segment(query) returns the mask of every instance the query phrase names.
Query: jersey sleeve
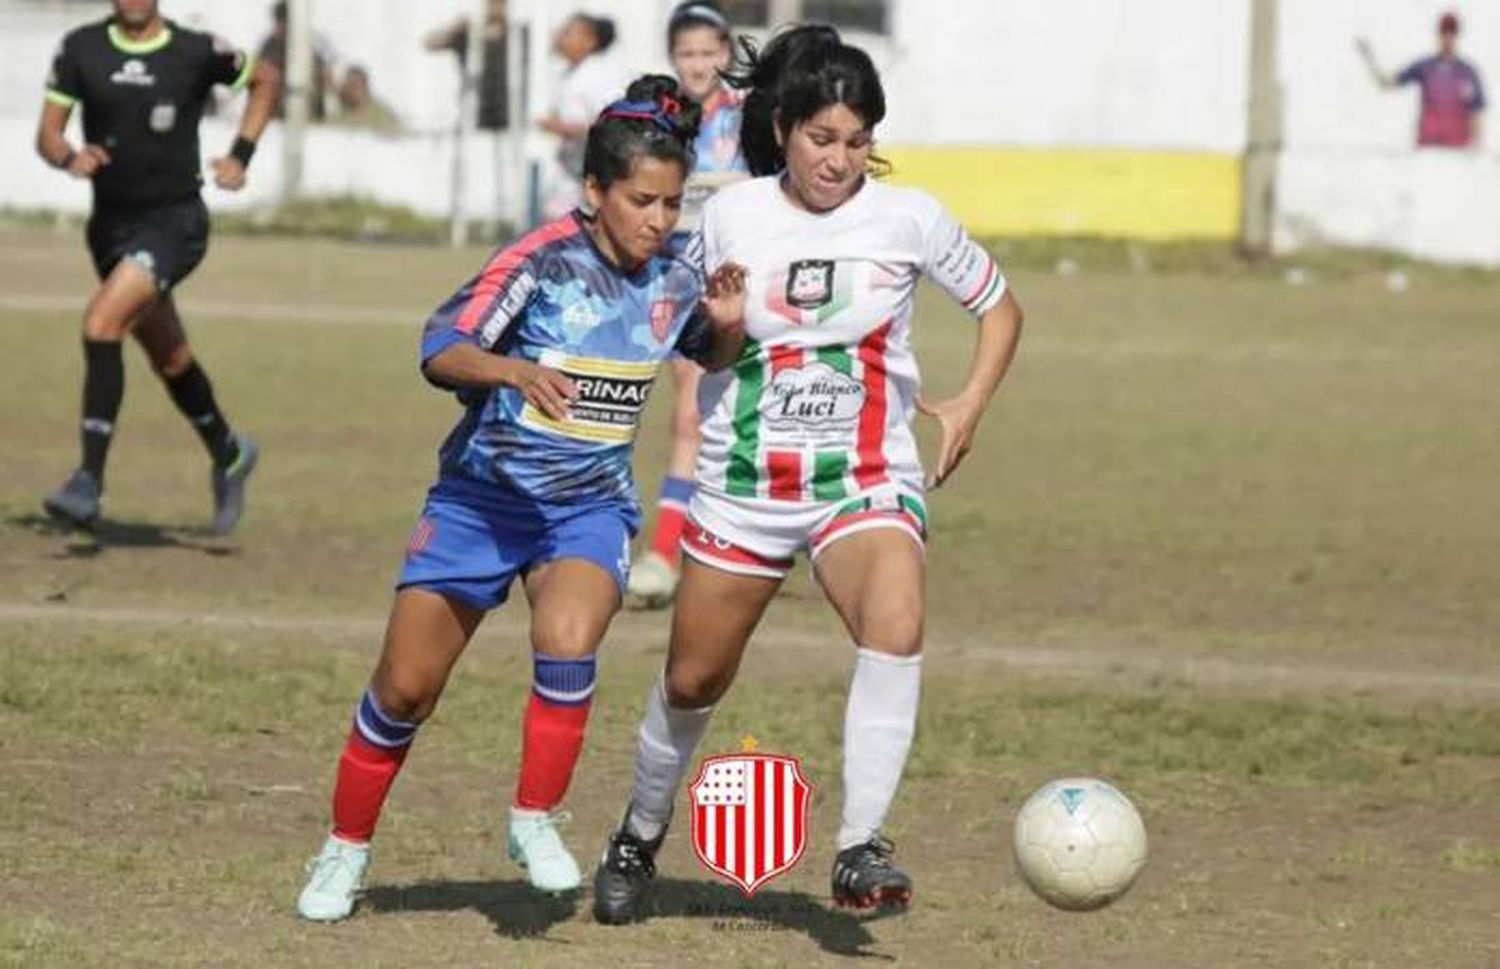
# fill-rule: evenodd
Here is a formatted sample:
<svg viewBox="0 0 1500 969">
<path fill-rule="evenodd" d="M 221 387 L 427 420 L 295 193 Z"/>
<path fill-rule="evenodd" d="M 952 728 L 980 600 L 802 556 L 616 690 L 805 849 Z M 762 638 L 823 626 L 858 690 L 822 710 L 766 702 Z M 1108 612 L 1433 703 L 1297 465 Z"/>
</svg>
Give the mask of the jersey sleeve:
<svg viewBox="0 0 1500 969">
<path fill-rule="evenodd" d="M 70 108 L 76 105 L 83 97 L 81 68 L 72 35 L 68 35 L 60 44 L 54 56 L 46 81 L 45 98 L 48 102 Z"/>
<path fill-rule="evenodd" d="M 925 217 L 923 247 L 923 272 L 975 317 L 982 316 L 1000 302 L 1007 290 L 1007 282 L 992 255 L 970 237 L 964 228 L 934 199 Z"/>
<path fill-rule="evenodd" d="M 1397 85 L 1403 85 L 1415 83 L 1421 83 L 1426 72 L 1429 61 L 1425 58 L 1412 63 L 1396 75 L 1394 79 Z"/>
<path fill-rule="evenodd" d="M 1478 71 L 1472 68 L 1469 71 L 1473 87 L 1473 94 L 1468 108 L 1474 112 L 1484 111 L 1487 105 L 1483 85 Z"/>
<path fill-rule="evenodd" d="M 505 335 L 523 315 L 537 287 L 537 257 L 534 252 L 520 253 L 513 246 L 499 251 L 476 276 L 459 289 L 430 316 L 424 325 L 421 342 L 421 361 L 423 368 L 433 357 L 454 344 L 469 343 L 488 351 L 495 351 Z"/>
<path fill-rule="evenodd" d="M 243 89 L 249 82 L 255 66 L 254 59 L 245 51 L 224 38 L 214 35 L 211 39 L 211 48 L 207 68 L 208 80 L 211 85 L 225 85 L 236 91 Z"/>
</svg>

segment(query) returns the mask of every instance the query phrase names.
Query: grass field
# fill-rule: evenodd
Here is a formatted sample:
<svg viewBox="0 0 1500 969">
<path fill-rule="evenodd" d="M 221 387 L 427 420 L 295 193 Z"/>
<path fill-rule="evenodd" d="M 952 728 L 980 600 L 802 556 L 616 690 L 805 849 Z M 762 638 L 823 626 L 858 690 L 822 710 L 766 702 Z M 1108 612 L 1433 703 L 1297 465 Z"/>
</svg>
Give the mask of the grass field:
<svg viewBox="0 0 1500 969">
<path fill-rule="evenodd" d="M 33 228 L 0 235 L 0 786 L 0 966 L 667 965 L 708 958 L 734 965 L 802 965 L 862 958 L 916 965 L 1315 966 L 1500 965 L 1500 400 L 1500 279 L 1419 274 L 1401 295 L 1356 271 L 1295 288 L 1258 273 L 1018 275 L 1013 283 L 1030 316 L 1019 362 L 965 469 L 934 498 L 927 678 L 920 735 L 890 829 L 919 892 L 907 916 L 864 924 L 828 906 L 826 881 L 838 802 L 838 740 L 850 648 L 804 573 L 789 580 L 705 746 L 718 753 L 752 732 L 765 749 L 801 755 L 816 786 L 812 848 L 802 866 L 748 902 L 709 881 L 678 830 L 663 853 L 662 915 L 643 926 L 605 930 L 578 903 L 532 897 L 497 833 L 513 779 L 527 673 L 523 605 L 499 611 L 483 629 L 391 797 L 362 909 L 342 926 L 305 926 L 291 914 L 304 863 L 322 836 L 334 759 L 377 646 L 391 578 L 455 406 L 415 374 L 416 327 L 483 252 L 225 238 L 180 295 L 197 345 L 231 417 L 266 447 L 245 527 L 229 541 L 208 537 L 207 467 L 195 441 L 134 353 L 100 536 L 59 534 L 38 517 L 39 498 L 73 466 L 80 358 L 76 323 L 90 280 L 78 238 Z M 1138 887 L 1117 906 L 1085 917 L 1051 911 L 1025 891 L 1009 862 L 1009 822 L 1024 795 L 1049 777 L 1078 771 L 1111 777 L 1144 809 L 1154 853 Z M 623 615 L 612 629 L 568 838 L 592 860 L 628 789 L 633 727 L 665 641 L 662 615 Z M 957 385 L 972 332 L 955 308 L 930 298 L 918 320 L 919 345 L 932 393 Z M 664 452 L 662 393 L 640 444 L 640 479 L 650 493 Z"/>
</svg>

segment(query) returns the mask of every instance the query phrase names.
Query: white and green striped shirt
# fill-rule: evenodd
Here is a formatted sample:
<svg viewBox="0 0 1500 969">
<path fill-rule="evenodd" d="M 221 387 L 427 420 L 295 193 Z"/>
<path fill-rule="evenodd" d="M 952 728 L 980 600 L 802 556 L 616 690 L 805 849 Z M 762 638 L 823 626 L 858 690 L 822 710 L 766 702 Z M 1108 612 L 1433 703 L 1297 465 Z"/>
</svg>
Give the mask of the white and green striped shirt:
<svg viewBox="0 0 1500 969">
<path fill-rule="evenodd" d="M 999 303 L 1007 283 L 992 257 L 929 194 L 868 180 L 852 199 L 830 213 L 812 214 L 787 201 L 775 176 L 729 185 L 707 203 L 702 232 L 706 270 L 731 261 L 747 267 L 747 345 L 736 366 L 704 377 L 699 401 L 704 420 L 698 467 L 698 487 L 732 496 L 801 501 L 838 501 L 856 492 L 892 481 L 920 491 L 923 475 L 911 425 L 920 376 L 909 338 L 918 279 L 925 274 L 977 317 Z"/>
</svg>

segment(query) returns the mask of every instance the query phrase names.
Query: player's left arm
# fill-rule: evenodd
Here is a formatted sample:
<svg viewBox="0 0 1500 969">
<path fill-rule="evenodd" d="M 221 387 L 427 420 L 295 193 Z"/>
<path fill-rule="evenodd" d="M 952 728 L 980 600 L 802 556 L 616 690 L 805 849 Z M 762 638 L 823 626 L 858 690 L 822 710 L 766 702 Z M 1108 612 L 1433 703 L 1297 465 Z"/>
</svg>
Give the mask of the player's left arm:
<svg viewBox="0 0 1500 969">
<path fill-rule="evenodd" d="M 233 90 L 248 87 L 248 97 L 236 138 L 227 155 L 211 161 L 217 186 L 226 190 L 237 191 L 245 185 L 247 170 L 261 136 L 273 116 L 281 80 L 279 72 L 269 61 L 252 59 L 246 52 L 231 49 L 226 52 L 222 41 L 217 41 L 211 70 L 214 82 L 228 84 Z"/>
<path fill-rule="evenodd" d="M 928 477 L 928 487 L 938 487 L 954 472 L 972 447 L 977 427 L 992 397 L 1007 372 L 1018 348 L 1024 315 L 992 255 L 974 240 L 935 200 L 928 211 L 924 243 L 924 273 L 978 318 L 979 331 L 967 381 L 957 395 L 933 402 L 919 396 L 915 404 L 920 412 L 937 420 L 942 430 L 937 464 Z"/>
<path fill-rule="evenodd" d="M 998 303 L 980 317 L 978 338 L 968 378 L 962 390 L 953 397 L 931 402 L 919 396 L 916 403 L 919 411 L 938 420 L 942 431 L 938 461 L 928 480 L 928 487 L 938 487 L 950 476 L 971 449 L 977 427 L 993 395 L 1007 372 L 1016 352 L 1021 333 L 1024 313 L 1011 292 L 1007 291 Z"/>
</svg>

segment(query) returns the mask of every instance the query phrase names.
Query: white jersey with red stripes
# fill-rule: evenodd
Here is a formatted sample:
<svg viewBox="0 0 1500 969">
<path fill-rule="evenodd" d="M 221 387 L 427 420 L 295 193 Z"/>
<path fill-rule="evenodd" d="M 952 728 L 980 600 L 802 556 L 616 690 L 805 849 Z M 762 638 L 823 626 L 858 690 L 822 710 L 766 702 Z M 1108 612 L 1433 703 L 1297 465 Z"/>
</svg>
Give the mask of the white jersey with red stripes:
<svg viewBox="0 0 1500 969">
<path fill-rule="evenodd" d="M 920 493 L 923 475 L 911 426 L 920 374 L 909 340 L 919 277 L 931 279 L 977 317 L 998 304 L 1007 284 L 990 253 L 973 241 L 937 200 L 922 191 L 868 180 L 851 199 L 830 213 L 815 214 L 794 206 L 773 175 L 724 187 L 706 206 L 703 227 L 704 262 L 709 272 L 728 261 L 747 267 L 747 347 L 734 367 L 704 376 L 700 391 L 703 439 L 698 462 L 698 488 L 732 497 L 808 502 L 836 501 L 883 484 L 898 484 Z"/>
</svg>

